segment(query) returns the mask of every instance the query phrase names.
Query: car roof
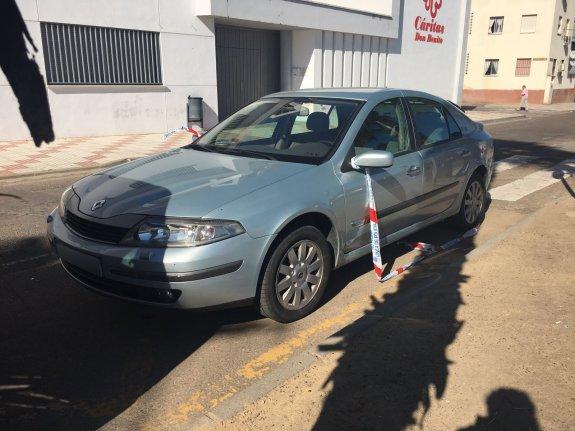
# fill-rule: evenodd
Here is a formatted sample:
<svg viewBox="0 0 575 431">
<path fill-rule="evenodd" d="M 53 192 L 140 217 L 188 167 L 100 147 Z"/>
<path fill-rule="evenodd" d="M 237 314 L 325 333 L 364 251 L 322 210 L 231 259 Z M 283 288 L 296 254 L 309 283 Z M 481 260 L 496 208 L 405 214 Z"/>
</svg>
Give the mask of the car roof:
<svg viewBox="0 0 575 431">
<path fill-rule="evenodd" d="M 372 88 L 358 87 L 356 88 L 351 87 L 347 88 L 325 88 L 303 89 L 298 90 L 277 92 L 264 97 L 314 97 L 337 98 L 360 100 L 380 99 L 388 94 L 391 95 L 396 95 L 400 91 L 409 91 L 395 88 Z M 410 95 L 418 95 L 423 97 L 438 98 L 430 94 L 419 91 L 409 90 Z"/>
<path fill-rule="evenodd" d="M 289 91 L 284 91 L 268 95 L 267 97 L 324 97 L 328 98 L 330 97 L 363 100 L 368 100 L 373 97 L 381 96 L 387 93 L 391 93 L 398 90 L 386 88 L 315 88 L 313 89 L 305 89 Z"/>
</svg>

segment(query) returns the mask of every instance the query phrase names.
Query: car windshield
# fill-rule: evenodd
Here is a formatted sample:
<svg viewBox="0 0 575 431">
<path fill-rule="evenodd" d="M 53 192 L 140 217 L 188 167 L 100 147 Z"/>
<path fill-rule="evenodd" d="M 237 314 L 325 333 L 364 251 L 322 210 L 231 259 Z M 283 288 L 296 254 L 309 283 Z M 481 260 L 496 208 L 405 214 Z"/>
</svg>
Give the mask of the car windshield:
<svg viewBox="0 0 575 431">
<path fill-rule="evenodd" d="M 320 98 L 264 98 L 245 107 L 219 124 L 186 148 L 251 157 L 312 164 L 320 164 L 331 154 L 353 117 L 359 105 L 358 101 Z"/>
</svg>

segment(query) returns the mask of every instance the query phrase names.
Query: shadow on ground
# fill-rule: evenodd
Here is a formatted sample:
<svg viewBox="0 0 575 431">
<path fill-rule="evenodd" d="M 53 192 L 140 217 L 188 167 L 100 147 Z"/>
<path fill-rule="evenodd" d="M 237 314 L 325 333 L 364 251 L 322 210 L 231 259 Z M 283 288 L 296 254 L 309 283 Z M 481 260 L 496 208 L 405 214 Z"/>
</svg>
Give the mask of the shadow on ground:
<svg viewBox="0 0 575 431">
<path fill-rule="evenodd" d="M 3 310 L 0 314 L 0 335 L 2 355 L 0 355 L 0 429 L 96 429 L 117 416 L 208 340 L 224 325 L 236 325 L 238 336 L 260 317 L 249 308 L 206 313 L 195 313 L 144 307 L 102 297 L 84 290 L 69 278 L 54 260 L 37 267 L 14 271 L 3 271 L 0 275 L 0 296 Z M 21 246 L 29 247 L 31 243 L 42 243 L 38 241 L 26 240 Z"/>
<path fill-rule="evenodd" d="M 335 335 L 342 340 L 336 345 L 324 345 L 319 348 L 325 351 L 337 350 L 343 352 L 336 368 L 324 384 L 332 386 L 313 429 L 318 430 L 365 429 L 397 431 L 416 425 L 422 426 L 433 399 L 442 399 L 448 383 L 450 362 L 445 353 L 465 323 L 457 319 L 457 310 L 464 304 L 460 290 L 469 277 L 461 272 L 468 252 L 474 248 L 473 240 L 468 240 L 457 249 L 428 260 L 401 279 L 396 292 L 385 294 L 382 301 L 372 298 L 371 307 L 360 320 Z M 511 389 L 501 389 L 488 396 L 489 418 L 478 417 L 477 423 L 465 430 L 502 429 L 520 429 L 507 427 L 510 423 L 529 424 L 531 430 L 538 430 L 533 405 L 527 394 Z M 417 241 L 440 244 L 460 234 L 445 222 L 417 233 Z M 358 333 L 358 328 L 370 327 L 369 331 Z M 391 255 L 397 254 L 396 246 L 392 246 Z M 390 255 L 385 248 L 384 255 Z"/>
</svg>

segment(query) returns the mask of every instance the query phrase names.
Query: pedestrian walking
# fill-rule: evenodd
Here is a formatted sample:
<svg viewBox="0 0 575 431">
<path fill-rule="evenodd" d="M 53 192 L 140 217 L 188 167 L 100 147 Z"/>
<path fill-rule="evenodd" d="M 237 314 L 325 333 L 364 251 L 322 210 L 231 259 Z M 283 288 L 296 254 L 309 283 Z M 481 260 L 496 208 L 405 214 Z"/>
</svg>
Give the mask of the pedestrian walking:
<svg viewBox="0 0 575 431">
<path fill-rule="evenodd" d="M 523 85 L 522 88 L 521 96 L 520 109 L 522 111 L 527 111 L 528 109 L 528 91 L 525 85 Z"/>
</svg>

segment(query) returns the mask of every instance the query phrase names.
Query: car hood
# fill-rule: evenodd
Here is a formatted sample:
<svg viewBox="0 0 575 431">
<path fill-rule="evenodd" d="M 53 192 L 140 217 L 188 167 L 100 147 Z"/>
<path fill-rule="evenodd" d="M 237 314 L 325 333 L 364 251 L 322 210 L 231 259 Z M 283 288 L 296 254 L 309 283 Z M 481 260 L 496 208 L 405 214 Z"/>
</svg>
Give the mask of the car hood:
<svg viewBox="0 0 575 431">
<path fill-rule="evenodd" d="M 191 149 L 179 149 L 137 160 L 82 179 L 72 186 L 80 199 L 79 209 L 82 213 L 99 218 L 106 218 L 124 214 L 140 214 L 158 216 L 183 217 L 201 217 L 213 210 L 231 201 L 312 167 L 308 165 L 214 153 L 203 152 Z M 98 201 L 106 201 L 99 205 L 93 206 Z"/>
</svg>

